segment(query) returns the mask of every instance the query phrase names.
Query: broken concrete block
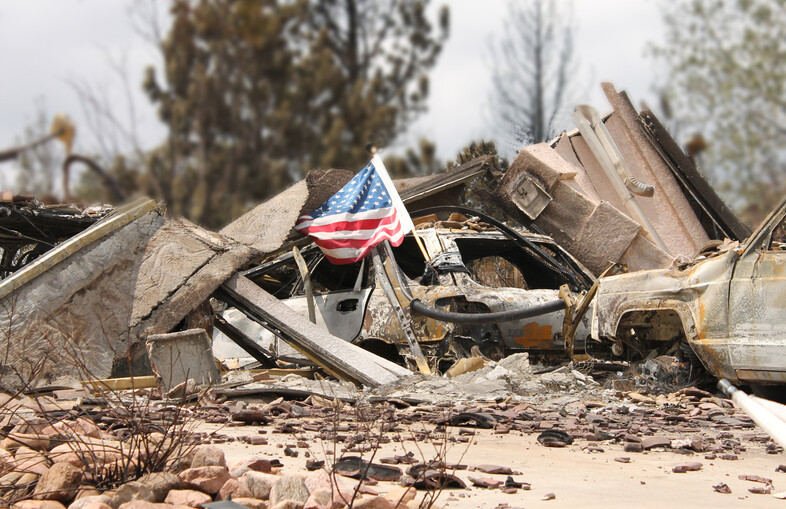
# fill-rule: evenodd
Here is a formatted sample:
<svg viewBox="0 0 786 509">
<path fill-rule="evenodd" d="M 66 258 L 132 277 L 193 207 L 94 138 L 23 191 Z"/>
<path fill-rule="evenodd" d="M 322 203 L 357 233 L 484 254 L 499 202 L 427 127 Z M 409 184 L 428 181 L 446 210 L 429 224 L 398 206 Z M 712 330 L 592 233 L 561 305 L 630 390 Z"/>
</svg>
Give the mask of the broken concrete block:
<svg viewBox="0 0 786 509">
<path fill-rule="evenodd" d="M 564 182 L 557 182 L 549 191 L 553 199 L 534 223 L 546 231 L 559 243 L 570 250 L 566 242 L 572 243 L 590 216 L 597 205 L 580 192 L 572 188 Z"/>
<path fill-rule="evenodd" d="M 610 263 L 619 261 L 631 245 L 641 229 L 640 225 L 606 202 L 601 202 L 595 208 L 584 226 L 576 237 L 574 250 L 572 254 L 581 260 L 591 271 L 598 273 L 604 270 Z"/>
<path fill-rule="evenodd" d="M 559 180 L 569 180 L 574 178 L 577 174 L 577 169 L 564 159 L 546 143 L 540 143 L 522 148 L 508 170 L 523 174 L 529 173 L 537 177 L 543 185 L 546 191 L 549 191 L 554 184 Z"/>
<path fill-rule="evenodd" d="M 184 331 L 166 334 L 150 335 L 146 341 L 151 363 L 162 391 L 166 393 L 176 386 L 190 379 L 194 380 L 199 385 L 211 385 L 220 382 L 220 373 L 213 357 L 212 345 L 204 329 L 191 329 Z"/>
</svg>

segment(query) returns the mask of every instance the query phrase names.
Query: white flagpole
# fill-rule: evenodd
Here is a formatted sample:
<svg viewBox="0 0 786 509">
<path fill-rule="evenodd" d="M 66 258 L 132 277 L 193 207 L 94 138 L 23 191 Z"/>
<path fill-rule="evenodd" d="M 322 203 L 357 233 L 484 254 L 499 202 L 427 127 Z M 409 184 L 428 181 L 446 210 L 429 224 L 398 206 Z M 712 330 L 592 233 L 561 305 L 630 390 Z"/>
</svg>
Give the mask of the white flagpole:
<svg viewBox="0 0 786 509">
<path fill-rule="evenodd" d="M 389 175 L 379 154 L 375 152 L 371 161 L 387 190 L 402 226 L 402 229 L 405 233 L 411 231 L 420 249 L 422 254 L 428 263 L 431 259 L 416 231 L 414 224 Z"/>
</svg>

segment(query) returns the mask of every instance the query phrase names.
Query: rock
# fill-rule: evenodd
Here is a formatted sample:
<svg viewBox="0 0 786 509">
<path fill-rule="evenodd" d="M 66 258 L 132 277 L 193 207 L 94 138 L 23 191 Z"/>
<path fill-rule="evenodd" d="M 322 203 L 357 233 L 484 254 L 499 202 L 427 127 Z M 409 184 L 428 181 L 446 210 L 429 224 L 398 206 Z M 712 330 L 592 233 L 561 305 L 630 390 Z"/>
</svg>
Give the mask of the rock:
<svg viewBox="0 0 786 509">
<path fill-rule="evenodd" d="M 12 505 L 12 509 L 65 509 L 65 506 L 61 503 L 57 501 L 51 500 L 24 500 L 16 502 Z"/>
<path fill-rule="evenodd" d="M 239 479 L 240 483 L 251 493 L 254 498 L 265 500 L 269 499 L 272 488 L 276 481 L 280 479 L 280 476 L 252 471 L 248 471 Z"/>
<path fill-rule="evenodd" d="M 347 487 L 339 476 L 329 474 L 326 470 L 319 470 L 307 474 L 305 478 L 305 484 L 310 494 L 319 491 L 325 491 L 334 492 L 343 490 L 346 491 Z"/>
<path fill-rule="evenodd" d="M 179 506 L 160 503 L 155 503 L 147 501 L 141 500 L 134 500 L 123 504 L 116 509 L 192 509 L 187 506 Z"/>
<path fill-rule="evenodd" d="M 476 467 L 476 470 L 485 473 L 491 474 L 514 475 L 518 475 L 518 473 L 513 471 L 510 467 L 503 466 L 491 464 L 481 464 Z"/>
<path fill-rule="evenodd" d="M 271 509 L 303 509 L 305 503 L 292 500 L 283 500 L 277 504 L 273 505 Z"/>
<path fill-rule="evenodd" d="M 116 508 L 128 502 L 139 500 L 150 502 L 155 501 L 155 496 L 152 490 L 143 484 L 137 481 L 132 481 L 122 485 L 117 489 L 112 497 L 111 505 Z"/>
<path fill-rule="evenodd" d="M 217 494 L 225 482 L 230 478 L 228 470 L 226 466 L 201 466 L 203 467 L 190 468 L 185 470 L 179 474 L 183 488 L 196 489 L 212 495 Z"/>
<path fill-rule="evenodd" d="M 530 364 L 529 365 L 528 353 L 515 353 L 517 354 L 510 355 L 500 360 L 497 364 L 498 366 L 503 368 L 514 374 L 517 378 L 524 379 L 532 378 L 532 370 Z"/>
<path fill-rule="evenodd" d="M 219 492 L 217 499 L 219 500 L 223 500 L 239 498 L 253 498 L 252 493 L 236 479 L 230 478 L 222 487 Z"/>
<path fill-rule="evenodd" d="M 391 509 L 394 507 L 392 502 L 385 498 L 380 496 L 375 496 L 371 497 L 363 497 L 356 499 L 352 505 L 353 509 Z"/>
<path fill-rule="evenodd" d="M 14 456 L 14 460 L 17 466 L 18 471 L 34 473 L 43 476 L 48 469 L 48 461 L 41 453 L 25 446 L 20 446 L 17 450 Z"/>
<path fill-rule="evenodd" d="M 82 509 L 114 509 L 112 506 L 106 503 L 100 502 L 91 502 L 82 507 L 84 508 Z"/>
<path fill-rule="evenodd" d="M 690 471 L 698 471 L 703 467 L 702 463 L 694 462 L 690 462 L 692 463 L 688 463 L 676 466 L 671 470 L 675 473 L 684 473 Z"/>
<path fill-rule="evenodd" d="M 77 500 L 88 497 L 102 495 L 98 490 L 91 486 L 84 484 L 78 488 L 75 500 Z"/>
<path fill-rule="evenodd" d="M 272 469 L 271 460 L 260 457 L 252 457 L 232 467 L 230 474 L 233 477 L 238 478 L 250 470 L 266 473 L 271 473 Z"/>
<path fill-rule="evenodd" d="M 332 509 L 333 494 L 327 490 L 318 490 L 310 493 L 309 499 L 305 502 L 304 509 Z"/>
<path fill-rule="evenodd" d="M 15 464 L 13 454 L 4 448 L 0 448 L 0 473 L 5 473 L 15 468 Z"/>
<path fill-rule="evenodd" d="M 504 484 L 504 481 L 487 477 L 479 477 L 469 476 L 468 478 L 473 485 L 483 488 L 492 489 L 498 488 Z"/>
<path fill-rule="evenodd" d="M 670 447 L 671 443 L 671 439 L 661 436 L 648 436 L 642 438 L 641 444 L 643 449 L 647 450 L 651 449 L 655 447 Z"/>
<path fill-rule="evenodd" d="M 262 500 L 254 498 L 240 498 L 232 500 L 233 501 L 250 509 L 268 509 L 269 505 L 267 501 Z"/>
<path fill-rule="evenodd" d="M 731 494 L 732 492 L 728 485 L 724 483 L 720 483 L 718 484 L 713 486 L 714 491 L 724 494 Z"/>
<path fill-rule="evenodd" d="M 16 433 L 11 433 L 0 443 L 0 447 L 7 451 L 16 451 L 19 447 L 24 446 L 37 451 L 45 451 L 49 449 L 50 441 L 48 437 L 38 434 Z"/>
<path fill-rule="evenodd" d="M 774 484 L 772 479 L 756 475 L 742 474 L 737 476 L 740 480 L 744 480 L 753 482 L 757 482 L 766 484 L 770 485 Z"/>
<path fill-rule="evenodd" d="M 172 489 L 166 496 L 164 502 L 168 504 L 195 507 L 201 507 L 201 504 L 212 502 L 212 497 L 200 491 L 192 490 Z"/>
<path fill-rule="evenodd" d="M 93 495 L 79 498 L 73 502 L 68 506 L 68 509 L 86 509 L 87 504 L 102 504 L 111 505 L 111 497 L 104 495 Z"/>
<path fill-rule="evenodd" d="M 40 477 L 42 477 L 37 474 L 27 472 L 29 473 L 23 473 L 21 477 L 17 480 L 16 484 L 19 486 L 23 486 L 25 485 L 32 486 L 33 483 L 37 483 Z"/>
<path fill-rule="evenodd" d="M 386 498 L 392 503 L 394 507 L 400 504 L 405 504 L 415 499 L 417 492 L 414 488 L 410 487 L 399 487 L 391 490 L 383 496 Z"/>
<path fill-rule="evenodd" d="M 624 451 L 627 452 L 643 452 L 643 448 L 641 443 L 631 442 L 629 442 L 624 445 Z"/>
<path fill-rule="evenodd" d="M 287 500 L 295 501 L 304 504 L 309 496 L 309 492 L 304 481 L 303 477 L 297 476 L 285 476 L 279 478 L 274 484 L 270 493 L 270 501 L 275 507 L 280 502 Z"/>
<path fill-rule="evenodd" d="M 217 447 L 210 445 L 206 446 L 201 446 L 195 449 L 194 456 L 191 464 L 191 468 L 195 468 L 209 466 L 218 466 L 225 467 L 227 466 L 224 452 Z"/>
<path fill-rule="evenodd" d="M 16 484 L 25 473 L 17 471 L 13 471 L 7 473 L 0 478 L 0 487 L 8 487 Z"/>
<path fill-rule="evenodd" d="M 154 497 L 153 501 L 159 503 L 165 500 L 170 490 L 176 489 L 180 489 L 181 485 L 180 478 L 175 474 L 167 472 L 148 473 L 137 480 L 148 487 L 153 493 Z"/>
<path fill-rule="evenodd" d="M 68 463 L 56 463 L 43 474 L 39 480 L 34 492 L 34 498 L 44 500 L 56 500 L 62 502 L 67 502 L 73 500 L 82 481 L 83 475 L 81 470 L 74 466 Z"/>
<path fill-rule="evenodd" d="M 102 437 L 100 428 L 92 421 L 84 417 L 80 417 L 73 421 L 60 421 L 52 426 L 56 431 L 62 434 L 79 435 L 100 439 Z"/>
</svg>

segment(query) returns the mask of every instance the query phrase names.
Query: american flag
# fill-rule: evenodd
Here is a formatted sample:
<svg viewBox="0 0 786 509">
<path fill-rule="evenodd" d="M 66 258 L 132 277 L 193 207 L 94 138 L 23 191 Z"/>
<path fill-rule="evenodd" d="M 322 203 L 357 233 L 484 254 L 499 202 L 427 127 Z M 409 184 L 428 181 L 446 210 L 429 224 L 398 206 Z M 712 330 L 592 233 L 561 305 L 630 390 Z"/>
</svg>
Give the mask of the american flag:
<svg viewBox="0 0 786 509">
<path fill-rule="evenodd" d="M 347 264 L 360 260 L 376 245 L 384 240 L 388 240 L 395 246 L 400 245 L 405 235 L 414 228 L 411 220 L 389 177 L 380 157 L 376 154 L 371 162 L 366 166 L 346 185 L 326 202 L 309 214 L 301 216 L 296 223 L 295 229 L 313 238 L 330 262 L 337 264 Z"/>
</svg>

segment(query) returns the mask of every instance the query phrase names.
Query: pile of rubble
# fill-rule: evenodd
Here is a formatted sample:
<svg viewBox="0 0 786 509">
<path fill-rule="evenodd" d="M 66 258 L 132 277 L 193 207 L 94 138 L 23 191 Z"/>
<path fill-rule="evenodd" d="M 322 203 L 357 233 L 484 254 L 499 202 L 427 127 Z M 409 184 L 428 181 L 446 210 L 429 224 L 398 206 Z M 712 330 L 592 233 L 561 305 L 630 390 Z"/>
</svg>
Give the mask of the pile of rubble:
<svg viewBox="0 0 786 509">
<path fill-rule="evenodd" d="M 576 107 L 576 129 L 550 142 L 522 148 L 509 170 L 501 173 L 489 155 L 440 174 L 396 183 L 416 227 L 396 248 L 384 243 L 356 263 L 331 264 L 323 252 L 293 229 L 299 218 L 327 201 L 353 177 L 345 170 L 313 170 L 305 179 L 216 232 L 165 215 L 165 206 L 144 198 L 121 206 L 92 209 L 41 205 L 34 198 L 3 194 L 0 206 L 0 353 L 0 500 L 19 508 L 134 509 L 175 506 L 206 507 L 229 499 L 250 508 L 426 507 L 445 489 L 452 504 L 469 495 L 449 490 L 488 490 L 509 495 L 532 487 L 513 467 L 448 460 L 445 447 L 513 437 L 544 452 L 564 448 L 590 455 L 614 454 L 615 463 L 635 462 L 634 455 L 673 453 L 687 458 L 669 472 L 705 472 L 703 463 L 782 453 L 782 449 L 727 399 L 706 391 L 699 383 L 719 376 L 750 383 L 786 382 L 779 341 L 770 341 L 781 325 L 782 300 L 769 298 L 780 282 L 786 225 L 786 201 L 753 234 L 736 219 L 649 110 L 637 114 L 626 95 L 604 85 L 613 111 L 602 118 L 588 106 Z M 250 448 L 235 459 L 206 444 Z M 470 191 L 485 212 L 464 208 L 460 197 Z M 715 491 L 726 494 L 732 489 L 721 481 Z"/>
<path fill-rule="evenodd" d="M 63 389 L 22 398 L 4 395 L 2 417 L 7 431 L 0 446 L 1 467 L 0 494 L 16 508 L 149 508 L 174 506 L 207 507 L 210 502 L 230 499 L 249 508 L 408 507 L 423 507 L 446 489 L 455 503 L 462 493 L 493 490 L 508 494 L 532 488 L 515 467 L 487 463 L 470 464 L 448 460 L 445 447 L 469 446 L 486 436 L 534 437 L 543 448 L 569 447 L 586 454 L 612 453 L 616 462 L 629 463 L 638 454 L 669 452 L 679 456 L 674 473 L 701 469 L 703 462 L 739 460 L 752 453 L 780 454 L 783 450 L 728 401 L 694 387 L 656 396 L 603 389 L 576 370 L 533 375 L 525 355 L 452 378 L 421 377 L 368 391 L 325 380 L 309 380 L 292 374 L 263 381 L 231 379 L 186 401 L 162 399 L 156 388 L 119 391 Z M 244 448 L 228 462 L 223 451 L 235 444 Z M 525 395 L 536 384 L 540 389 Z"/>
</svg>

